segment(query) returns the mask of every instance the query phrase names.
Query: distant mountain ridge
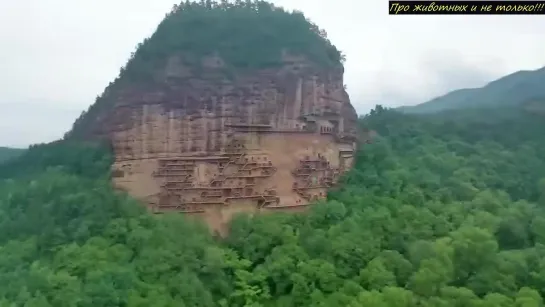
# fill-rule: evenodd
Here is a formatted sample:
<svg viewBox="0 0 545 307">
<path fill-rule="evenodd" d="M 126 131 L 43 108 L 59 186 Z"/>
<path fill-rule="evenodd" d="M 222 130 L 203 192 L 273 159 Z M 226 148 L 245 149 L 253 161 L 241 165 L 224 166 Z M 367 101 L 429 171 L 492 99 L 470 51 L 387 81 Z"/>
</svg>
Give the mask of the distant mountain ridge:
<svg viewBox="0 0 545 307">
<path fill-rule="evenodd" d="M 25 151 L 25 149 L 14 148 L 4 147 L 0 147 L 0 163 L 2 163 L 12 158 L 14 158 L 21 154 L 21 153 Z"/>
<path fill-rule="evenodd" d="M 519 71 L 495 80 L 480 88 L 469 88 L 456 90 L 426 102 L 413 106 L 404 106 L 396 109 L 406 113 L 432 113 L 455 109 L 478 107 L 488 107 L 521 105 L 529 102 L 545 100 L 545 66 L 539 69 L 530 71 Z"/>
</svg>

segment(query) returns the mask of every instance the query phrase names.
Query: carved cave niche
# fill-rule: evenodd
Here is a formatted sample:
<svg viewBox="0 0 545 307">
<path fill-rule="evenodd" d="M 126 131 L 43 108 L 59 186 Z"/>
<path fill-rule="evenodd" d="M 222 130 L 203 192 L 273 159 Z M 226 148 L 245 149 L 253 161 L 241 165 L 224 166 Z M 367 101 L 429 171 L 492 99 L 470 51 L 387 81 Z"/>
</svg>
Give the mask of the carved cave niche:
<svg viewBox="0 0 545 307">
<path fill-rule="evenodd" d="M 121 178 L 125 176 L 125 172 L 124 171 L 119 169 L 116 169 L 111 171 L 111 177 L 114 178 Z"/>
<path fill-rule="evenodd" d="M 223 196 L 226 197 L 231 197 L 232 191 L 230 188 L 228 189 L 224 189 L 223 192 Z"/>
<path fill-rule="evenodd" d="M 306 125 L 306 130 L 309 131 L 313 131 L 313 132 L 317 130 L 317 124 L 314 122 L 307 122 Z"/>
</svg>

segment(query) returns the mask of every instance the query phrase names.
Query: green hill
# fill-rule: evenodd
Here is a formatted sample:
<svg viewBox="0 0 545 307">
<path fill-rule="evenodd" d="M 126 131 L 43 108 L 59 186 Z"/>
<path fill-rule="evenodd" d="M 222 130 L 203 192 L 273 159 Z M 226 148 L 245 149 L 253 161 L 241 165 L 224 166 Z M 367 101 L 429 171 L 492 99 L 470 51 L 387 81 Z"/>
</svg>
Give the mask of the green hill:
<svg viewBox="0 0 545 307">
<path fill-rule="evenodd" d="M 465 89 L 456 90 L 418 105 L 414 106 L 405 106 L 397 109 L 406 113 L 430 113 L 454 109 L 480 107 L 493 107 L 513 105 L 520 105 L 533 100 L 545 100 L 545 67 L 531 71 L 519 71 L 491 82 L 481 88 Z"/>
<path fill-rule="evenodd" d="M 4 147 L 0 147 L 0 163 L 2 163 L 8 160 L 18 156 L 23 152 L 24 152 L 25 149 L 12 148 Z"/>
</svg>

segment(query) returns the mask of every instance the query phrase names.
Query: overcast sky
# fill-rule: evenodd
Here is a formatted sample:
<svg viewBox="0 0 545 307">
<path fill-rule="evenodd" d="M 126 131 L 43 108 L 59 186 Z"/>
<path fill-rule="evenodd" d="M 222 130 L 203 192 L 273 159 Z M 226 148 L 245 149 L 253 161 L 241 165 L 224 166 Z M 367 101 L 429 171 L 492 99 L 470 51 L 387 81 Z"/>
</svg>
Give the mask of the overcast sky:
<svg viewBox="0 0 545 307">
<path fill-rule="evenodd" d="M 480 86 L 500 76 L 522 69 L 536 69 L 545 65 L 545 46 L 543 39 L 545 20 L 542 16 L 388 16 L 386 0 L 275 0 L 276 4 L 302 11 L 327 32 L 333 43 L 347 55 L 345 79 L 351 99 L 359 113 L 365 113 L 376 104 L 391 106 L 419 103 L 454 89 Z M 81 111 L 87 108 L 117 74 L 138 42 L 152 34 L 156 26 L 176 0 L 0 0 L 0 145 L 21 147 L 33 143 L 49 141 L 61 137 Z"/>
</svg>

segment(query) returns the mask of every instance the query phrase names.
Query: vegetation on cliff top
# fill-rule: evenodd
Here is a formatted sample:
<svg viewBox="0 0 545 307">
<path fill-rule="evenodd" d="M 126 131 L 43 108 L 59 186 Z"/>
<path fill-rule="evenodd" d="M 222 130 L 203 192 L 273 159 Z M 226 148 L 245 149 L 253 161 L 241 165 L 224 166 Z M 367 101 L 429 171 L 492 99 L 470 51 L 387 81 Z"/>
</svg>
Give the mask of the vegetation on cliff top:
<svg viewBox="0 0 545 307">
<path fill-rule="evenodd" d="M 291 54 L 305 56 L 316 64 L 328 67 L 341 65 L 342 56 L 340 52 L 328 39 L 326 32 L 306 18 L 302 12 L 290 12 L 265 1 L 238 1 L 234 2 L 203 0 L 199 2 L 187 1 L 175 6 L 159 25 L 153 35 L 140 44 L 120 75 L 129 79 L 151 76 L 154 70 L 164 68 L 168 57 L 174 55 L 183 55 L 186 64 L 193 68 L 201 65 L 202 58 L 206 56 L 219 55 L 229 67 L 237 69 L 256 69 L 282 65 L 282 51 L 286 50 Z"/>
<path fill-rule="evenodd" d="M 112 191 L 107 177 L 109 153 L 97 147 L 62 142 L 33 147 L 0 170 L 11 178 L 0 183 L 0 306 L 132 306 L 238 306 L 289 307 L 293 306 L 408 307 L 481 307 L 542 306 L 545 290 L 545 140 L 542 136 L 545 125 L 541 118 L 515 109 L 503 108 L 493 111 L 465 110 L 437 115 L 407 115 L 377 107 L 361 124 L 377 131 L 380 137 L 359 152 L 355 168 L 343 180 L 341 188 L 330 193 L 328 200 L 314 206 L 307 215 L 278 214 L 254 217 L 242 216 L 233 221 L 230 235 L 224 239 L 213 238 L 203 226 L 176 214 L 159 216 L 150 215 L 138 204 L 123 194 Z"/>
<path fill-rule="evenodd" d="M 207 56 L 218 55 L 225 63 L 225 67 L 217 71 L 229 79 L 238 71 L 248 71 L 282 65 L 282 50 L 292 55 L 301 55 L 321 67 L 338 67 L 344 60 L 344 56 L 328 39 L 325 31 L 306 18 L 302 12 L 290 12 L 265 1 L 248 0 L 231 2 L 224 0 L 220 1 L 202 0 L 198 2 L 186 1 L 174 6 L 157 28 L 153 35 L 139 44 L 125 66 L 121 68 L 120 75 L 107 87 L 102 95 L 98 97 L 93 105 L 76 120 L 72 130 L 66 137 L 82 135 L 88 132 L 90 124 L 101 114 L 107 112 L 114 102 L 109 94 L 125 84 L 151 84 L 162 81 L 155 80 L 157 71 L 164 70 L 170 56 L 181 55 L 185 65 L 192 69 L 192 74 L 198 74 L 202 68 L 202 59 Z"/>
</svg>

